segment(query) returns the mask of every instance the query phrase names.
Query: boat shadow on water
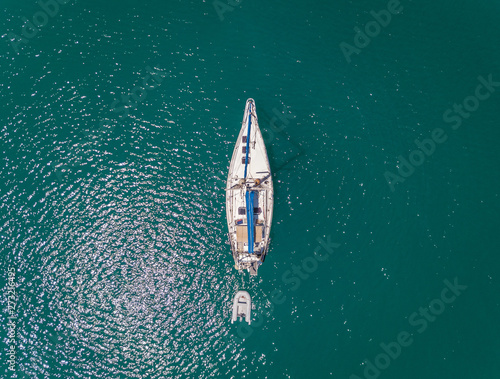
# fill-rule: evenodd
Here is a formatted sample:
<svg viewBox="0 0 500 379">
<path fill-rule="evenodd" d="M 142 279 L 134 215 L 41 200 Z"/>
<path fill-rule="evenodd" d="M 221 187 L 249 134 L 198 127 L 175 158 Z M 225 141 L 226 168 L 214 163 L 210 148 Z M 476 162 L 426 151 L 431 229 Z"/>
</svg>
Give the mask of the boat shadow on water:
<svg viewBox="0 0 500 379">
<path fill-rule="evenodd" d="M 307 150 L 298 142 L 293 140 L 289 133 L 285 131 L 289 126 L 278 128 L 275 126 L 273 121 L 276 117 L 271 117 L 265 109 L 259 109 L 259 119 L 263 125 L 262 129 L 264 141 L 266 145 L 273 175 L 276 176 L 281 170 L 291 170 L 295 168 L 290 167 L 293 162 L 305 156 Z"/>
</svg>

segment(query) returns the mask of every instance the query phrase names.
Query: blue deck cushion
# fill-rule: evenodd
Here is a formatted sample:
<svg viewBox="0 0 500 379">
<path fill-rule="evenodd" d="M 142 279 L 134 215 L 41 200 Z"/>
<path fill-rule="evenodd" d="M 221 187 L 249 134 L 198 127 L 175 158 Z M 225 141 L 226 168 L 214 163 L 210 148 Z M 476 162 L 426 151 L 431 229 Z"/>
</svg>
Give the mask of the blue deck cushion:
<svg viewBox="0 0 500 379">
<path fill-rule="evenodd" d="M 252 255 L 254 248 L 254 216 L 253 212 L 254 208 L 254 195 L 255 195 L 254 191 L 246 191 L 246 205 L 247 213 L 248 245 L 248 252 Z"/>
</svg>

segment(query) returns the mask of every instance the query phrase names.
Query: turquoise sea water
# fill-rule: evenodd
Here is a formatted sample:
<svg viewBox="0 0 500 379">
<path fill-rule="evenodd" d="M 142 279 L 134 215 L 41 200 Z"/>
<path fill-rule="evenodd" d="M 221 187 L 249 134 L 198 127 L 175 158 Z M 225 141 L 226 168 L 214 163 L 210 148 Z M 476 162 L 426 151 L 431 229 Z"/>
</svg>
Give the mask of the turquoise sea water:
<svg viewBox="0 0 500 379">
<path fill-rule="evenodd" d="M 499 242 L 498 237 L 499 188 L 500 86 L 483 82 L 500 82 L 500 53 L 499 2 L 464 2 L 400 1 L 398 14 L 379 13 L 386 27 L 375 26 L 372 11 L 397 8 L 397 3 L 382 1 L 311 2 L 287 1 L 159 1 L 70 1 L 43 9 L 35 1 L 3 0 L 0 27 L 1 207 L 0 377 L 13 378 L 495 378 L 500 376 Z M 224 181 L 248 97 L 254 97 L 273 172 L 275 203 L 271 248 L 257 278 L 236 272 L 227 239 Z M 248 290 L 255 305 L 252 328 L 230 323 L 231 300 L 238 289 Z M 355 45 L 355 27 L 366 28 L 372 37 Z M 347 59 L 340 46 L 343 42 L 358 50 Z M 23 24 L 34 19 L 40 30 L 23 29 Z"/>
</svg>

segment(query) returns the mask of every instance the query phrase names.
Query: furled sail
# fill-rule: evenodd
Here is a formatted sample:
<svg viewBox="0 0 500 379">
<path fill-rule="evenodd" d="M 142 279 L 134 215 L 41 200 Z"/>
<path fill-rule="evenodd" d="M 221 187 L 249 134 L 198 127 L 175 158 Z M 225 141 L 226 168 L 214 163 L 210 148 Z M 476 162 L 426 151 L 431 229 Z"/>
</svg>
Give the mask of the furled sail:
<svg viewBox="0 0 500 379">
<path fill-rule="evenodd" d="M 246 207 L 247 223 L 248 245 L 248 253 L 253 255 L 254 249 L 254 219 L 253 215 L 254 205 L 254 192 L 246 190 Z M 248 163 L 250 140 L 251 124 L 252 104 L 249 104 L 248 125 L 246 143 L 246 150 L 245 163 L 244 178 L 246 179 L 247 175 L 247 171 Z"/>
</svg>

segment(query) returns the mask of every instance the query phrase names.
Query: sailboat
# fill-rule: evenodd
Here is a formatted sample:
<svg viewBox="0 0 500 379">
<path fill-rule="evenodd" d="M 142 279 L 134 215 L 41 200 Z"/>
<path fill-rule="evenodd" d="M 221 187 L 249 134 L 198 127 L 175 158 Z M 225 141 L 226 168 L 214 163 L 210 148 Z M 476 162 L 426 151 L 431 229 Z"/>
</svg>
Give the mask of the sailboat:
<svg viewBox="0 0 500 379">
<path fill-rule="evenodd" d="M 257 275 L 258 268 L 264 262 L 269 246 L 273 207 L 273 186 L 269 162 L 263 138 L 259 127 L 254 99 L 249 98 L 246 102 L 243 121 L 233 153 L 230 165 L 226 188 L 226 209 L 230 243 L 236 269 L 249 271 L 251 275 Z"/>
</svg>

